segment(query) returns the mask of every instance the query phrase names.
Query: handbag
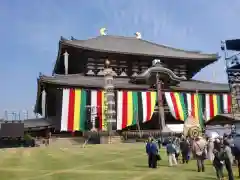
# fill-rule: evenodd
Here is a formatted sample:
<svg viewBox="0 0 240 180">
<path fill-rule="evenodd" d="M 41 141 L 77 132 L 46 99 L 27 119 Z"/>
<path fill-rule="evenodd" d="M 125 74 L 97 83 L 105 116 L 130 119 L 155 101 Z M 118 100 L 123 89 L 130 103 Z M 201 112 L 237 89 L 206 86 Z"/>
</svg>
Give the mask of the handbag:
<svg viewBox="0 0 240 180">
<path fill-rule="evenodd" d="M 207 154 L 205 146 L 202 150 L 199 145 L 199 144 L 196 143 L 200 150 L 201 151 L 203 152 L 197 153 L 196 154 L 196 155 L 205 159 L 207 158 Z"/>
<path fill-rule="evenodd" d="M 156 157 L 157 161 L 162 160 L 160 155 L 158 154 L 156 154 Z"/>
</svg>

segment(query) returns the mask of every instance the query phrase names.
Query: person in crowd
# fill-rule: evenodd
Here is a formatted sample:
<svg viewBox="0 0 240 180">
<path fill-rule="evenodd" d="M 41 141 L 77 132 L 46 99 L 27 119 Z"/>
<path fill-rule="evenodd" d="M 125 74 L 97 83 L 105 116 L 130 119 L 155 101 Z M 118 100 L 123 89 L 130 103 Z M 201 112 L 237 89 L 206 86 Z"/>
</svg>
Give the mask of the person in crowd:
<svg viewBox="0 0 240 180">
<path fill-rule="evenodd" d="M 182 158 L 182 163 L 185 164 L 183 163 L 188 163 L 189 159 L 190 149 L 190 144 L 186 138 L 182 138 L 181 142 L 180 143 L 180 147 Z"/>
<path fill-rule="evenodd" d="M 166 149 L 168 157 L 169 166 L 177 165 L 177 161 L 175 156 L 176 152 L 176 150 L 174 144 L 173 145 L 172 140 L 169 140 L 167 146 L 166 144 Z"/>
<path fill-rule="evenodd" d="M 223 136 L 219 136 L 218 138 L 220 141 L 220 143 L 223 147 L 224 137 Z"/>
<path fill-rule="evenodd" d="M 201 137 L 197 137 L 193 143 L 193 148 L 192 146 L 194 156 L 197 161 L 197 166 L 198 172 L 204 172 L 205 170 L 204 161 L 206 158 L 206 140 Z"/>
<path fill-rule="evenodd" d="M 148 156 L 148 165 L 150 169 L 152 167 L 151 156 L 150 150 L 151 146 L 151 142 L 152 144 L 150 136 L 148 140 L 146 143 L 146 152 Z"/>
<path fill-rule="evenodd" d="M 235 158 L 238 169 L 238 177 L 240 177 L 240 146 L 238 141 L 237 144 L 233 144 L 232 148 L 231 146 L 232 153 Z"/>
<path fill-rule="evenodd" d="M 160 148 L 161 150 L 161 147 L 162 141 L 160 136 L 157 140 L 159 150 Z"/>
<path fill-rule="evenodd" d="M 191 157 L 191 150 L 192 148 L 191 139 L 188 137 L 186 140 L 189 145 L 189 150 L 187 158 L 188 162 L 189 161 Z"/>
<path fill-rule="evenodd" d="M 173 144 L 175 147 L 175 156 L 178 163 L 180 152 L 180 140 L 177 136 L 176 138 L 175 136 Z"/>
<path fill-rule="evenodd" d="M 224 140 L 223 143 L 223 148 L 224 156 L 225 166 L 228 173 L 228 179 L 230 180 L 234 180 L 233 172 L 232 167 L 233 162 L 233 158 L 230 145 L 228 141 L 226 140 Z"/>
<path fill-rule="evenodd" d="M 221 146 L 220 141 L 221 140 L 217 139 L 214 142 L 213 154 L 214 153 L 213 165 L 216 171 L 216 173 L 218 180 L 222 180 L 224 179 L 223 170 L 224 163 L 223 152 L 223 148 Z"/>
<path fill-rule="evenodd" d="M 148 164 L 149 168 L 155 168 L 157 167 L 157 163 L 158 149 L 156 144 L 153 139 L 154 138 L 149 138 L 149 139 L 146 145 L 146 152 L 148 156 Z"/>
<path fill-rule="evenodd" d="M 214 142 L 212 138 L 209 138 L 208 142 L 207 143 L 207 152 L 208 158 L 212 163 L 214 159 L 214 152 L 213 154 L 214 146 Z"/>
<path fill-rule="evenodd" d="M 227 138 L 228 144 L 229 142 L 230 147 L 234 146 L 234 142 L 232 134 L 231 136 L 230 134 Z"/>
</svg>

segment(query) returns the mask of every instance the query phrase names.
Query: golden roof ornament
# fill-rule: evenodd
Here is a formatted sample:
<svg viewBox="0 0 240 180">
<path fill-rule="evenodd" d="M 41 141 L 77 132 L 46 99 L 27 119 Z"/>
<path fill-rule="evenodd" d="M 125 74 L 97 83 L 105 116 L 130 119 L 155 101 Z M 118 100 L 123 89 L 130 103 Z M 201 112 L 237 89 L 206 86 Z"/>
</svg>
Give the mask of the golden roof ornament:
<svg viewBox="0 0 240 180">
<path fill-rule="evenodd" d="M 140 32 L 136 32 L 135 34 L 137 39 L 141 39 L 142 37 Z"/>
<path fill-rule="evenodd" d="M 100 35 L 103 36 L 108 34 L 106 33 L 107 29 L 105 28 L 101 28 L 100 31 Z"/>
</svg>

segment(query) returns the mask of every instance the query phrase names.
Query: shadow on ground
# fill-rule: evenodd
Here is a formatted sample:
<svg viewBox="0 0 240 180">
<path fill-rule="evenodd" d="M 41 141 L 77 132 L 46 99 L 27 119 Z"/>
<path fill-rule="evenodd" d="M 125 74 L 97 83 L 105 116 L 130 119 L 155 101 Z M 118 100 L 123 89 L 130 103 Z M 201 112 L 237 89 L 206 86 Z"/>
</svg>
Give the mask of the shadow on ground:
<svg viewBox="0 0 240 180">
<path fill-rule="evenodd" d="M 215 180 L 217 179 L 209 176 L 205 176 L 203 177 L 195 177 L 192 179 L 190 180 Z"/>
</svg>

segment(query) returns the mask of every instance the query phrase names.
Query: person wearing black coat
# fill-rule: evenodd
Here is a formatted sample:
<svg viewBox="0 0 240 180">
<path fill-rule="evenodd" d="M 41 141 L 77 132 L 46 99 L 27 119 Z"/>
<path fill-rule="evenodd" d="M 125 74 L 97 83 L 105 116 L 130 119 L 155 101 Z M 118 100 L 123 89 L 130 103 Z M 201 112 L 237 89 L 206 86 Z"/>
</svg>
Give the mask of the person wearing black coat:
<svg viewBox="0 0 240 180">
<path fill-rule="evenodd" d="M 180 143 L 180 148 L 182 156 L 182 161 L 183 165 L 184 163 L 188 163 L 189 159 L 188 157 L 190 152 L 190 144 L 184 137 Z"/>
<path fill-rule="evenodd" d="M 216 173 L 218 180 L 223 180 L 224 178 L 223 172 L 224 162 L 224 156 L 223 147 L 222 149 L 221 144 L 219 140 L 218 139 L 214 141 L 214 145 L 213 154 L 214 154 L 213 165 L 216 171 Z"/>
<path fill-rule="evenodd" d="M 157 163 L 158 149 L 156 143 L 154 143 L 153 139 L 151 139 L 147 142 L 146 147 L 146 152 L 148 156 L 148 164 L 149 168 L 155 168 L 157 167 Z"/>
</svg>

